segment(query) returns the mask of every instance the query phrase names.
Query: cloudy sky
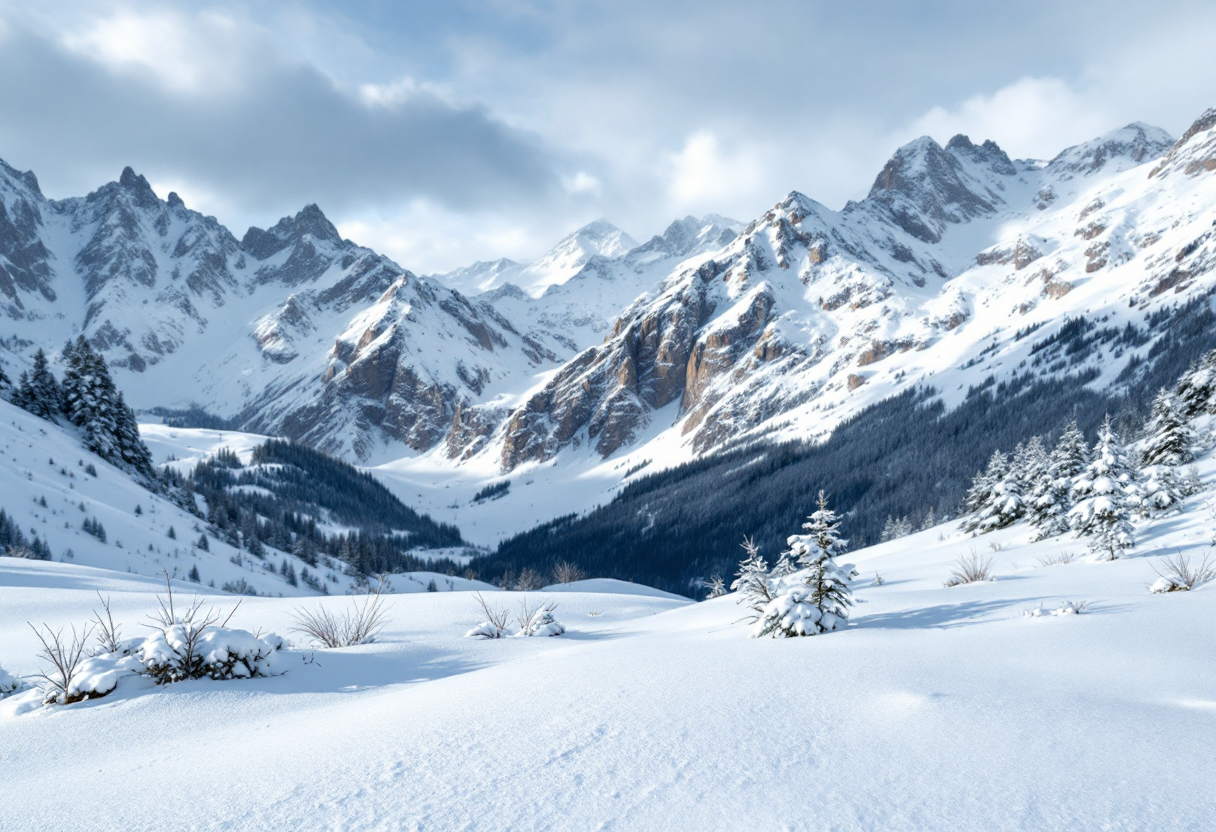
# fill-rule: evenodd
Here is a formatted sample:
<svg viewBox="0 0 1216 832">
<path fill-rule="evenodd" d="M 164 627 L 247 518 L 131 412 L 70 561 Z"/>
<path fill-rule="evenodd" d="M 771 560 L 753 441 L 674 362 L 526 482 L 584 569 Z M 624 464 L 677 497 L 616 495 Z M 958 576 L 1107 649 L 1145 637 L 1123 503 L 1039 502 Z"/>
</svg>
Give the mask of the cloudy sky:
<svg viewBox="0 0 1216 832">
<path fill-rule="evenodd" d="M 1135 120 L 1156 124 L 1177 135 L 1216 100 L 1216 6 L 1208 2 L 815 2 L 675 2 L 540 0 L 190 3 L 0 2 L 0 159 L 36 173 L 49 197 L 85 194 L 132 164 L 163 196 L 176 189 L 190 206 L 216 216 L 238 235 L 316 201 L 346 235 L 424 273 L 500 256 L 530 260 L 582 223 L 604 216 L 643 240 L 678 216 L 715 212 L 749 220 L 794 188 L 834 208 L 862 195 L 896 146 L 925 133 L 943 142 L 956 132 L 995 140 L 1014 157 L 1050 157 L 1064 147 Z"/>
</svg>

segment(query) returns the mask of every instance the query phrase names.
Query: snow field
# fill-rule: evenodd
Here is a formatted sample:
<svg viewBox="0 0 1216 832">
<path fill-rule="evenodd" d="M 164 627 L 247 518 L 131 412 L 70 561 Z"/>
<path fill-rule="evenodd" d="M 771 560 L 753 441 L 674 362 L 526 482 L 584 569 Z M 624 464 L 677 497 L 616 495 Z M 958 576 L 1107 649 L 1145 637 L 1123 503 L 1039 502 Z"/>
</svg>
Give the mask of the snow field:
<svg viewBox="0 0 1216 832">
<path fill-rule="evenodd" d="M 161 829 L 167 816 L 215 829 L 1030 829 L 1207 830 L 1216 814 L 1216 762 L 1209 745 L 1216 723 L 1216 642 L 1210 637 L 1216 587 L 1152 596 L 1153 564 L 1177 549 L 1195 556 L 1207 549 L 1209 530 L 1199 496 L 1188 501 L 1188 512 L 1142 529 L 1134 556 L 1107 563 L 1087 562 L 1083 542 L 1068 539 L 1029 544 L 1025 525 L 970 539 L 946 525 L 848 555 L 860 572 L 851 624 L 841 631 L 803 639 L 751 640 L 732 596 L 700 604 L 634 595 L 566 592 L 555 614 L 568 630 L 558 638 L 483 641 L 462 636 L 481 616 L 470 593 L 425 593 L 391 598 L 389 626 L 376 643 L 355 648 L 285 653 L 286 675 L 265 679 L 123 688 L 99 701 L 0 719 L 0 767 L 11 775 L 0 795 L 0 829 Z M 59 626 L 86 618 L 97 601 L 80 566 L 0 560 L 0 665 L 20 676 L 36 669 L 27 619 Z M 321 603 L 340 611 L 350 598 L 246 599 L 231 626 L 286 635 L 296 605 Z M 154 606 L 155 584 L 121 574 L 110 580 L 116 614 L 129 627 Z M 952 562 L 973 548 L 993 558 L 995 581 L 944 589 Z M 1027 617 L 1024 612 L 1070 600 L 1091 602 L 1080 615 Z M 1040 567 L 1037 560 L 1065 551 L 1078 554 L 1072 563 Z M 115 800 L 138 789 L 156 801 Z M 512 606 L 520 593 L 503 593 L 492 600 Z"/>
</svg>

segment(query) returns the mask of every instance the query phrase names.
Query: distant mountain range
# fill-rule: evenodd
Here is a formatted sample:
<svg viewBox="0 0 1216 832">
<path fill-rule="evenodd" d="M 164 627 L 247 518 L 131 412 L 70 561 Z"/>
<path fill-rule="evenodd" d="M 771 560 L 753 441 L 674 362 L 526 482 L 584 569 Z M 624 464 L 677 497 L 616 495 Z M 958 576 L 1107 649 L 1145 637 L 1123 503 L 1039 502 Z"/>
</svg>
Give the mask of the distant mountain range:
<svg viewBox="0 0 1216 832">
<path fill-rule="evenodd" d="M 66 339 L 82 333 L 104 354 L 136 408 L 200 406 L 244 430 L 287 436 L 354 461 L 377 463 L 427 453 L 438 466 L 463 466 L 489 479 L 566 458 L 569 477 L 611 458 L 624 467 L 654 460 L 656 468 L 702 455 L 744 439 L 820 438 L 865 406 L 928 381 L 956 405 L 970 386 L 1029 373 L 1047 378 L 1078 366 L 1034 363 L 1023 333 L 1039 330 L 1045 338 L 1072 319 L 1136 321 L 1212 288 L 1216 254 L 1216 111 L 1207 111 L 1179 140 L 1144 123 L 1130 125 L 1041 161 L 1011 159 L 992 141 L 918 139 L 898 149 L 878 174 L 867 197 L 835 212 L 795 191 L 746 225 L 713 215 L 677 220 L 662 234 L 640 245 L 605 220 L 579 228 L 533 264 L 499 260 L 424 278 L 349 240 L 313 204 L 266 230 L 252 228 L 239 240 L 215 219 L 190 210 L 175 193 L 162 200 L 132 169 L 85 197 L 54 201 L 43 196 L 34 175 L 0 163 L 0 360 L 15 377 L 38 346 L 55 355 Z M 1152 340 L 1134 349 L 1112 346 L 1087 357 L 1095 389 L 1110 387 L 1129 364 L 1152 359 Z"/>
</svg>

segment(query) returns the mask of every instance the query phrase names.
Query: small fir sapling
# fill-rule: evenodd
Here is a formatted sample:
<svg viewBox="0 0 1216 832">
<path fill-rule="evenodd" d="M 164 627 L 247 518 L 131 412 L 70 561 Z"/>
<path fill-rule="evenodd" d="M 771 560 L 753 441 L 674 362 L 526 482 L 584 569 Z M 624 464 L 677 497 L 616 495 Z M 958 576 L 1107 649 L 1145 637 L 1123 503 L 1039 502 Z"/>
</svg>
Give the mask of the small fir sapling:
<svg viewBox="0 0 1216 832">
<path fill-rule="evenodd" d="M 746 555 L 740 565 L 735 579 L 730 586 L 731 591 L 737 592 L 739 596 L 737 603 L 745 605 L 750 612 L 744 619 L 753 622 L 759 618 L 765 608 L 772 600 L 773 594 L 770 584 L 772 580 L 767 562 L 761 554 L 758 546 L 751 537 L 745 537 L 741 545 Z M 792 560 L 784 557 L 782 562 L 792 567 Z"/>
<path fill-rule="evenodd" d="M 772 600 L 765 606 L 753 628 L 753 637 L 786 637 L 814 635 L 834 630 L 845 625 L 853 602 L 849 581 L 859 575 L 851 564 L 837 564 L 834 558 L 847 551 L 848 541 L 838 536 L 839 523 L 834 512 L 828 508 L 824 492 L 819 491 L 817 509 L 802 527 L 807 534 L 791 536 L 787 541 L 790 552 L 805 571 L 804 581 L 797 583 L 787 578 Z"/>
</svg>

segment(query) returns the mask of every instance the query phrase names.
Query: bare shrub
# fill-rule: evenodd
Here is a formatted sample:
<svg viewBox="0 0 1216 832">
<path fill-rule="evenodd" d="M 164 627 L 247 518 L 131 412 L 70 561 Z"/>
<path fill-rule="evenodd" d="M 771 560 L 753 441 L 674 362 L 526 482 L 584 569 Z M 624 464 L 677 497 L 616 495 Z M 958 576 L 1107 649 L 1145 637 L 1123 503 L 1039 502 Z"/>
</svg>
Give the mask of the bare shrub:
<svg viewBox="0 0 1216 832">
<path fill-rule="evenodd" d="M 94 655 L 112 654 L 121 650 L 119 626 L 114 621 L 111 610 L 109 596 L 104 598 L 97 592 L 104 614 L 94 611 L 93 623 L 97 632 L 97 646 Z"/>
<path fill-rule="evenodd" d="M 715 574 L 702 583 L 706 590 L 706 599 L 713 599 L 721 597 L 728 593 L 724 578 L 721 575 Z"/>
<path fill-rule="evenodd" d="M 973 548 L 968 555 L 960 556 L 954 565 L 949 579 L 945 584 L 946 588 L 970 583 L 987 581 L 991 578 L 992 558 L 983 558 Z"/>
<path fill-rule="evenodd" d="M 543 575 L 531 567 L 525 567 L 514 581 L 514 589 L 524 591 L 536 590 L 540 589 L 546 585 L 546 581 Z"/>
<path fill-rule="evenodd" d="M 352 606 L 341 614 L 335 614 L 322 606 L 312 610 L 298 608 L 292 617 L 296 624 L 290 630 L 308 635 L 318 644 L 326 648 L 349 647 L 373 642 L 386 624 L 387 609 L 382 591 L 384 584 L 383 579 L 374 591 L 352 602 Z"/>
<path fill-rule="evenodd" d="M 876 587 L 884 585 L 885 580 L 876 570 L 875 575 L 871 585 Z"/>
<path fill-rule="evenodd" d="M 476 627 L 466 633 L 466 637 L 473 637 L 491 639 L 505 638 L 509 633 L 509 620 L 510 614 L 508 610 L 492 605 L 479 592 L 474 595 L 481 610 L 484 620 Z"/>
<path fill-rule="evenodd" d="M 1072 563 L 1075 559 L 1076 555 L 1072 552 L 1058 552 L 1038 557 L 1037 560 L 1041 567 L 1045 567 L 1057 565 L 1064 565 Z"/>
<path fill-rule="evenodd" d="M 582 580 L 585 576 L 581 569 L 575 564 L 569 561 L 564 560 L 557 563 L 553 570 L 553 576 L 555 583 L 562 584 L 567 584 Z"/>
<path fill-rule="evenodd" d="M 86 658 L 86 648 L 94 627 L 86 626 L 81 633 L 73 625 L 70 642 L 64 637 L 63 630 L 53 631 L 45 623 L 42 631 L 29 624 L 43 647 L 38 656 L 49 664 L 49 669 L 36 675 L 46 683 L 47 702 L 57 702 L 61 704 L 71 704 L 85 699 L 88 695 L 73 691 L 73 682 L 82 663 Z"/>
<path fill-rule="evenodd" d="M 1153 565 L 1154 570 L 1160 578 L 1150 587 L 1150 591 L 1157 593 L 1179 591 L 1189 591 L 1216 578 L 1216 564 L 1212 564 L 1209 555 L 1205 555 L 1199 564 L 1193 566 L 1187 557 L 1179 552 L 1173 557 L 1165 559 L 1162 570 Z"/>
</svg>

